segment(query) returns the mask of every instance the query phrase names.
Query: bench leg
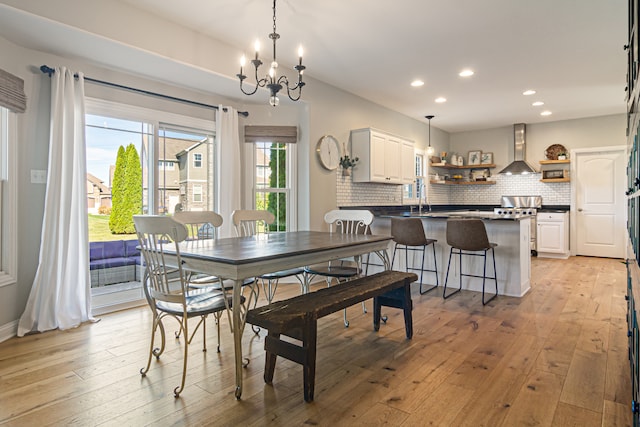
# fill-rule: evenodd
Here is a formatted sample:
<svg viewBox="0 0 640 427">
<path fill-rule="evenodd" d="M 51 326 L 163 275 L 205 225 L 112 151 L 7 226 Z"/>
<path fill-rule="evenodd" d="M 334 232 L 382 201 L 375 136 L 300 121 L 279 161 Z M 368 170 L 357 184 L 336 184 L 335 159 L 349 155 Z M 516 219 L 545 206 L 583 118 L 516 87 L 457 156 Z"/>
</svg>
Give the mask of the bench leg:
<svg viewBox="0 0 640 427">
<path fill-rule="evenodd" d="M 312 402 L 314 397 L 316 357 L 317 333 L 317 321 L 314 319 L 307 322 L 304 328 L 303 348 L 305 349 L 305 361 L 303 365 L 304 397 L 305 402 Z"/>
<path fill-rule="evenodd" d="M 396 289 L 380 296 L 374 298 L 374 305 L 373 318 L 374 330 L 378 332 L 380 325 L 380 320 L 381 306 L 400 308 L 403 310 L 405 326 L 405 330 L 407 339 L 411 339 L 413 334 L 412 311 L 412 301 L 411 296 L 410 283 L 407 283 L 401 288 Z"/>
<path fill-rule="evenodd" d="M 374 297 L 373 308 L 373 321 L 374 329 L 375 331 L 379 331 L 380 327 L 381 313 L 381 303 L 379 297 Z"/>
<path fill-rule="evenodd" d="M 412 302 L 411 295 L 410 284 L 406 284 L 404 287 L 404 296 L 403 307 L 405 326 L 405 330 L 407 339 L 412 339 L 413 332 L 412 313 Z"/>
<path fill-rule="evenodd" d="M 266 353 L 265 365 L 264 378 L 265 383 L 272 384 L 274 374 L 277 355 L 276 353 L 271 352 L 267 350 Z M 279 340 L 280 334 L 269 331 L 268 336 L 274 340 Z"/>
</svg>

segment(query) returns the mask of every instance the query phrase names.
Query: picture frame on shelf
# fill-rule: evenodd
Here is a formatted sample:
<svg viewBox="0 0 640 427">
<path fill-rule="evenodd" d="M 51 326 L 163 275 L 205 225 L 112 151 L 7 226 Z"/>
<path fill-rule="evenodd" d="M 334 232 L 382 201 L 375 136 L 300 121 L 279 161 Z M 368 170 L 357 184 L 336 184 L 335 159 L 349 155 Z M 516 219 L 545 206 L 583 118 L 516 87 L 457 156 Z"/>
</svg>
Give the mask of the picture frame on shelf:
<svg viewBox="0 0 640 427">
<path fill-rule="evenodd" d="M 482 152 L 481 155 L 481 164 L 493 164 L 493 153 L 491 152 Z"/>
<path fill-rule="evenodd" d="M 478 165 L 481 163 L 481 159 L 482 153 L 479 149 L 474 151 L 469 151 L 468 154 L 468 165 Z"/>
</svg>

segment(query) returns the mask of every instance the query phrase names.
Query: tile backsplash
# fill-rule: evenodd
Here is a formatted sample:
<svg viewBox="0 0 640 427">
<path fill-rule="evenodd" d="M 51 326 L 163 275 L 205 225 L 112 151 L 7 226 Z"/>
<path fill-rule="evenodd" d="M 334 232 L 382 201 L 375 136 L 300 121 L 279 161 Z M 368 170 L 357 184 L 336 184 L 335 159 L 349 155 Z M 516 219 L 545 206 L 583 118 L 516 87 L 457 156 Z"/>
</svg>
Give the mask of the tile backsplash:
<svg viewBox="0 0 640 427">
<path fill-rule="evenodd" d="M 428 184 L 428 200 L 430 204 L 437 205 L 453 204 L 458 205 L 500 205 L 501 195 L 541 195 L 544 205 L 569 205 L 571 201 L 571 183 L 540 183 L 541 173 L 525 175 L 496 175 L 496 185 L 454 185 Z M 350 176 L 344 177 L 339 170 L 336 174 L 337 178 L 337 206 L 386 206 L 403 205 L 402 198 L 402 185 L 396 185 L 369 183 L 353 183 Z"/>
<path fill-rule="evenodd" d="M 402 206 L 402 185 L 397 185 L 370 183 L 353 183 L 351 176 L 343 176 L 340 168 L 336 174 L 337 180 L 337 206 Z"/>
</svg>

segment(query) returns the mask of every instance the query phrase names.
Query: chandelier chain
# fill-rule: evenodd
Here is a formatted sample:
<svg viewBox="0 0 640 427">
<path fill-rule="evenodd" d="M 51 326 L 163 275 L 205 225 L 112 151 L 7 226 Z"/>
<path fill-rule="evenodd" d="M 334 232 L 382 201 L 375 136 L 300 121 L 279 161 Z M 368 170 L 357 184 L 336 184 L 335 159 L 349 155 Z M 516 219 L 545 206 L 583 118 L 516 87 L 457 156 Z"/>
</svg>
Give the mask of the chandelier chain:
<svg viewBox="0 0 640 427">
<path fill-rule="evenodd" d="M 273 5 L 273 32 L 275 35 L 276 31 L 276 0 L 274 0 Z"/>
</svg>

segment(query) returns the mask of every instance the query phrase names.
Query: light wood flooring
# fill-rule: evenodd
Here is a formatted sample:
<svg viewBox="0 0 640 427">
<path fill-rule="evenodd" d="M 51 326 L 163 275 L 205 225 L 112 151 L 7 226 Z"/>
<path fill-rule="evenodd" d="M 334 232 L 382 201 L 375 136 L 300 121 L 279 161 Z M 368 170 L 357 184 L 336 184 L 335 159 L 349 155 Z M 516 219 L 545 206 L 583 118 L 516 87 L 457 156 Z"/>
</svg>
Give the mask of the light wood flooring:
<svg viewBox="0 0 640 427">
<path fill-rule="evenodd" d="M 167 350 L 158 363 L 154 360 L 145 379 L 138 372 L 146 362 L 151 316 L 147 306 L 102 316 L 100 321 L 67 331 L 56 331 L 0 342 L 0 424 L 20 426 L 43 425 L 118 426 L 163 425 L 288 425 L 509 426 L 631 426 L 630 405 L 631 395 L 626 330 L 626 272 L 621 260 L 575 257 L 566 260 L 533 259 L 532 291 L 522 299 L 501 296 L 483 308 L 478 293 L 464 292 L 444 301 L 439 293 L 421 296 L 414 290 L 414 339 L 405 340 L 401 310 L 385 309 L 390 319 L 376 334 L 372 329 L 371 312 L 363 315 L 360 304 L 349 309 L 350 328 L 343 328 L 341 312 L 319 320 L 315 401 L 309 405 L 303 401 L 301 366 L 278 358 L 273 385 L 265 385 L 262 378 L 264 362 L 264 331 L 256 337 L 248 326 L 243 334 L 245 354 L 251 361 L 245 371 L 244 394 L 239 402 L 234 397 L 233 345 L 226 317 L 222 323 L 222 353 L 216 353 L 216 330 L 211 319 L 208 325 L 208 352 L 202 353 L 202 333 L 198 334 L 191 345 L 186 388 L 178 400 L 171 394 L 181 375 L 181 342 L 169 337 Z M 280 285 L 278 299 L 299 293 L 297 285 Z"/>
</svg>

